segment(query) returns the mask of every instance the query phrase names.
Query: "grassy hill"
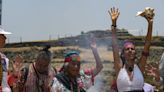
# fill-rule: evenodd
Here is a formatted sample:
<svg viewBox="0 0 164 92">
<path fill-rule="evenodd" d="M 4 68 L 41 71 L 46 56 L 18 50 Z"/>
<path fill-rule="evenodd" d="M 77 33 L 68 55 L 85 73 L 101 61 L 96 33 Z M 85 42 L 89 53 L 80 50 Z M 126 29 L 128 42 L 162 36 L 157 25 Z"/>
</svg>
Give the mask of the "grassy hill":
<svg viewBox="0 0 164 92">
<path fill-rule="evenodd" d="M 60 38 L 57 40 L 38 41 L 27 42 L 17 43 L 10 43 L 6 45 L 6 48 L 11 47 L 27 47 L 36 46 L 40 47 L 44 46 L 48 44 L 54 47 L 61 46 L 73 46 L 88 47 L 89 42 L 89 38 L 90 36 L 94 36 L 96 39 L 97 44 L 101 46 L 105 45 L 106 46 L 111 46 L 111 31 L 109 30 L 92 30 L 94 31 L 90 31 L 86 33 L 82 32 L 81 35 L 74 36 L 72 37 Z M 137 47 L 138 46 L 143 46 L 145 39 L 143 36 L 134 36 L 131 34 L 125 29 L 118 29 L 117 34 L 120 46 L 122 44 L 125 39 L 130 39 L 134 41 Z M 157 46 L 164 47 L 164 36 L 154 36 L 152 39 L 152 46 Z"/>
</svg>

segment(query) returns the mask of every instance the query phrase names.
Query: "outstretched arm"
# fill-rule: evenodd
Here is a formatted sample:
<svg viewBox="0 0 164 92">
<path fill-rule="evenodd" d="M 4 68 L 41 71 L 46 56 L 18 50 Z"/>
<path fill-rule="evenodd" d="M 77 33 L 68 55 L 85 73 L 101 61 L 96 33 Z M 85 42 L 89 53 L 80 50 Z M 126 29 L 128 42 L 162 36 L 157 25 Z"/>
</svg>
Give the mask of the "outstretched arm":
<svg viewBox="0 0 164 92">
<path fill-rule="evenodd" d="M 110 14 L 112 22 L 111 28 L 112 32 L 112 45 L 113 51 L 114 65 L 114 66 L 117 76 L 120 69 L 122 66 L 120 62 L 119 49 L 117 41 L 116 32 L 117 29 L 116 28 L 117 24 L 116 26 L 117 23 L 116 23 L 120 13 L 118 10 L 119 9 L 111 8 L 111 10 L 107 12 Z"/>
<path fill-rule="evenodd" d="M 146 61 L 149 54 L 149 49 L 151 44 L 152 34 L 153 25 L 153 21 L 154 13 L 151 17 L 145 14 L 141 15 L 143 17 L 147 20 L 148 24 L 148 29 L 147 34 L 145 39 L 145 43 L 141 58 L 140 57 L 139 66 L 142 72 L 146 71 L 145 70 Z"/>
<path fill-rule="evenodd" d="M 96 63 L 96 68 L 94 68 L 93 72 L 93 76 L 95 76 L 101 71 L 103 67 L 102 63 L 100 59 L 100 57 L 97 51 L 97 48 L 96 43 L 94 38 L 90 39 L 92 40 L 90 45 L 95 59 Z"/>
</svg>

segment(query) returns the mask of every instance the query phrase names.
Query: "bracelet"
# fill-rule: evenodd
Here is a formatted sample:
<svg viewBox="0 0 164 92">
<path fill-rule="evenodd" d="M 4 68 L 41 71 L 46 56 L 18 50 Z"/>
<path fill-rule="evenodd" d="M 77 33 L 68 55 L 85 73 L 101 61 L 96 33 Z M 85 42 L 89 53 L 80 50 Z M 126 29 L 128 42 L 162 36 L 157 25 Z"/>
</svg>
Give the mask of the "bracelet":
<svg viewBox="0 0 164 92">
<path fill-rule="evenodd" d="M 146 57 L 149 56 L 149 52 L 146 52 L 142 51 L 142 55 Z"/>
<path fill-rule="evenodd" d="M 113 27 L 117 27 L 117 25 L 110 25 Z"/>
</svg>

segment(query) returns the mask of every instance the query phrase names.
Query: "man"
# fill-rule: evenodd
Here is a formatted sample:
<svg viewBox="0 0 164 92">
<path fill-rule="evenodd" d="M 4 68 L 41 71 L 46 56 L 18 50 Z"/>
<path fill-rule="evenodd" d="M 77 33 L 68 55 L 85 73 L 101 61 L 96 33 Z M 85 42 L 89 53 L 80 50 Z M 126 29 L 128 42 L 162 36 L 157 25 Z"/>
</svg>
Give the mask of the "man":
<svg viewBox="0 0 164 92">
<path fill-rule="evenodd" d="M 7 39 L 5 35 L 8 34 L 12 34 L 9 32 L 4 31 L 0 26 L 0 62 L 1 60 L 0 65 L 0 81 L 1 83 L 0 84 L 1 88 L 0 92 L 11 92 L 11 90 L 7 82 L 7 75 L 9 63 L 9 59 L 1 52 L 1 48 L 3 48 L 5 44 L 6 39 Z"/>
<path fill-rule="evenodd" d="M 60 71 L 54 78 L 54 79 L 51 91 L 54 92 L 86 92 L 94 83 L 94 77 L 102 70 L 103 66 L 98 53 L 97 51 L 97 47 L 94 38 L 93 41 L 91 43 L 91 47 L 93 54 L 95 58 L 96 67 L 91 69 L 84 69 L 84 70 L 80 68 L 81 66 L 81 62 L 79 53 L 76 51 L 71 51 L 65 54 L 65 57 L 63 66 Z"/>
<path fill-rule="evenodd" d="M 38 53 L 38 55 L 35 62 L 33 63 L 29 66 L 29 70 L 26 82 L 25 84 L 24 91 L 18 91 L 21 92 L 50 92 L 50 90 L 53 80 L 54 75 L 55 77 L 55 72 L 53 68 L 50 63 L 51 63 L 51 57 L 52 57 L 51 53 L 48 49 L 51 47 L 49 46 L 46 47 Z"/>
</svg>

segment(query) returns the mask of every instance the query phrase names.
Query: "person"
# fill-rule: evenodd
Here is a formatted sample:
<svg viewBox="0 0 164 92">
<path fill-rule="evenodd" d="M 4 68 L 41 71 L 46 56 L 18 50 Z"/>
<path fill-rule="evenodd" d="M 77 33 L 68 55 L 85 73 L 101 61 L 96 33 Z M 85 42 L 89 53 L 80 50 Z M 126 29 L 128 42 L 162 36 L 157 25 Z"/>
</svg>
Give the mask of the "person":
<svg viewBox="0 0 164 92">
<path fill-rule="evenodd" d="M 11 90 L 7 82 L 7 76 L 8 72 L 9 60 L 2 52 L 1 50 L 0 53 L 0 62 L 1 60 L 0 65 L 0 88 L 1 86 L 0 92 L 11 92 Z M 0 26 L 0 51 L 2 47 L 3 48 L 5 46 L 5 42 L 7 38 L 5 35 L 7 34 L 11 34 L 11 32 L 8 32 L 4 31 Z"/>
<path fill-rule="evenodd" d="M 163 53 L 160 60 L 159 65 L 160 76 L 162 87 L 163 85 L 163 91 L 164 89 L 164 70 L 163 72 L 164 68 L 164 51 Z"/>
<path fill-rule="evenodd" d="M 7 38 L 5 35 L 10 34 L 12 33 L 10 32 L 8 32 L 4 31 L 0 26 L 0 62 L 1 60 L 0 65 L 0 80 L 1 84 L 0 82 L 1 90 L 3 92 L 11 92 L 11 90 L 7 82 L 7 76 L 9 63 L 9 59 L 1 52 L 3 51 L 1 51 L 5 44 L 5 42 Z"/>
<path fill-rule="evenodd" d="M 52 86 L 53 77 L 55 76 L 55 72 L 53 68 L 50 63 L 51 61 L 52 54 L 51 53 L 49 50 L 50 46 L 48 46 L 50 45 L 46 46 L 43 50 L 39 51 L 39 53 L 36 59 L 33 63 L 29 65 L 27 76 L 27 78 L 28 79 L 24 80 L 25 75 L 24 71 L 22 71 L 22 75 L 20 81 L 15 88 L 15 89 L 19 90 L 16 92 L 50 92 L 51 84 Z M 18 89 L 21 88 L 20 90 Z"/>
<path fill-rule="evenodd" d="M 20 76 L 21 78 L 21 74 L 20 73 L 22 72 L 20 72 L 23 67 L 23 57 L 19 54 L 17 55 L 16 55 L 12 63 L 12 70 L 13 71 L 9 72 L 8 79 L 8 83 L 12 91 L 12 92 L 16 92 L 15 91 L 13 87 L 16 87 L 17 81 L 18 83 Z"/>
<path fill-rule="evenodd" d="M 147 16 L 144 12 L 140 15 L 143 17 L 147 20 L 148 24 L 148 30 L 147 35 L 145 41 L 146 41 L 140 59 L 137 59 L 136 54 L 135 45 L 133 41 L 131 40 L 125 40 L 123 44 L 123 48 L 121 53 L 119 56 L 119 47 L 118 47 L 116 34 L 117 30 L 117 20 L 120 14 L 119 10 L 113 7 L 110 11 L 108 11 L 110 16 L 111 16 L 112 23 L 111 27 L 112 33 L 112 46 L 113 50 L 114 64 L 114 68 L 116 72 L 116 81 L 118 92 L 143 92 L 144 80 L 143 75 L 145 68 L 147 58 L 149 55 L 149 50 L 151 42 L 152 34 L 153 20 L 154 14 L 151 15 L 153 16 Z"/>
<path fill-rule="evenodd" d="M 164 68 L 164 61 L 163 63 L 164 59 L 164 53 L 163 53 L 159 62 L 153 63 L 155 62 L 151 63 L 150 63 L 146 65 L 146 69 L 145 69 L 148 77 L 149 76 L 153 77 L 154 82 L 153 83 L 154 87 L 154 91 L 157 92 L 161 92 L 159 91 L 164 90 L 163 86 L 164 86 L 163 80 L 164 76 L 163 78 L 164 74 L 163 70 Z"/>
<path fill-rule="evenodd" d="M 96 61 L 96 68 L 86 69 L 82 70 L 81 67 L 81 63 L 79 53 L 76 51 L 71 51 L 67 53 L 66 53 L 65 57 L 64 64 L 59 73 L 54 77 L 54 81 L 52 87 L 52 92 L 86 92 L 86 90 L 94 84 L 94 77 L 102 70 L 103 66 L 100 59 L 99 54 L 98 54 L 96 45 L 95 40 L 92 40 L 91 44 L 91 48 Z"/>
</svg>

